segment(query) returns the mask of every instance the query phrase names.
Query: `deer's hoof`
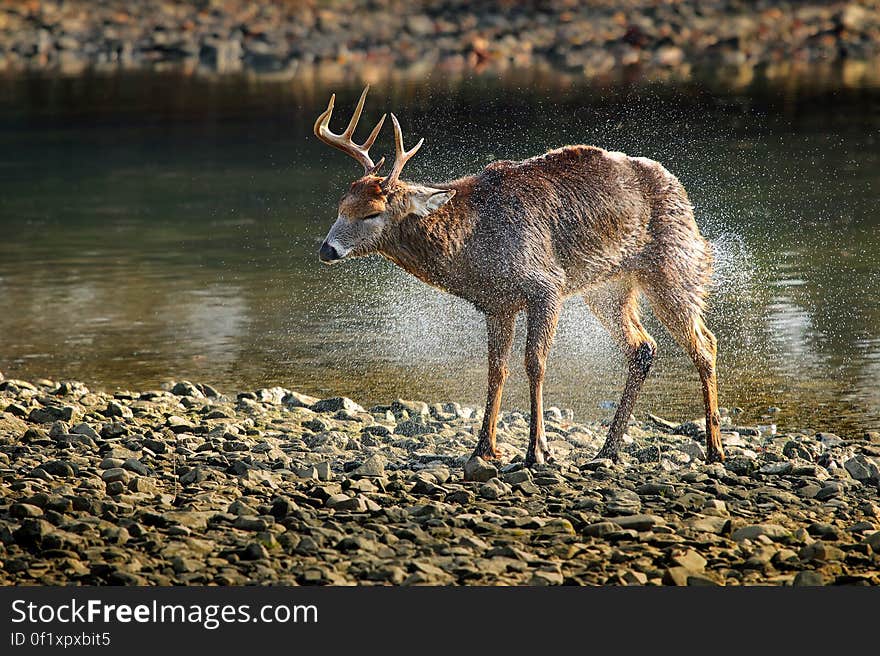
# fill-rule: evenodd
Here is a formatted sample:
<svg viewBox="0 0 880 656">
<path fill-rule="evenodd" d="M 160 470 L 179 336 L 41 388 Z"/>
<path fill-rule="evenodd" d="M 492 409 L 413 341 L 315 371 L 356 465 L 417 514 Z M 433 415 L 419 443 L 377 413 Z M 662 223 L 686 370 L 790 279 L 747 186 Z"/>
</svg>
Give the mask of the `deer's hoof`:
<svg viewBox="0 0 880 656">
<path fill-rule="evenodd" d="M 539 465 L 550 464 L 555 461 L 551 450 L 545 445 L 535 449 L 529 449 L 524 460 L 524 466 L 530 468 Z"/>
</svg>

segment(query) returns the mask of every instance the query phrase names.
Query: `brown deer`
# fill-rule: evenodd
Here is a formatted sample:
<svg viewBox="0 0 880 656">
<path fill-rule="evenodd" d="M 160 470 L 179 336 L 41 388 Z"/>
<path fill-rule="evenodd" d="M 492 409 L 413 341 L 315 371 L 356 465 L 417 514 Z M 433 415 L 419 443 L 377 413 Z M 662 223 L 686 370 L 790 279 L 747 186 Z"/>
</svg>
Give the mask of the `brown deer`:
<svg viewBox="0 0 880 656">
<path fill-rule="evenodd" d="M 629 364 L 623 394 L 598 457 L 616 459 L 633 406 L 654 359 L 657 346 L 640 322 L 639 296 L 644 293 L 658 317 L 693 360 L 700 377 L 705 405 L 707 457 L 711 462 L 723 460 L 716 387 L 716 339 L 703 321 L 704 303 L 712 265 L 711 248 L 699 232 L 687 194 L 678 180 L 656 161 L 584 145 L 566 146 L 523 161 L 494 161 L 479 173 L 441 184 L 424 185 L 399 180 L 402 169 L 421 147 L 423 139 L 406 152 L 398 119 L 392 114 L 396 155 L 391 172 L 384 178 L 378 175 L 385 158 L 374 164 L 368 153 L 384 122 L 384 114 L 363 145 L 352 140 L 369 87 L 363 91 L 348 127 L 339 135 L 328 129 L 336 95 L 313 126 L 316 137 L 359 161 L 365 174 L 351 184 L 339 203 L 338 216 L 321 246 L 318 257 L 326 263 L 378 253 L 426 283 L 472 302 L 486 317 L 488 340 L 488 397 L 474 457 L 497 459 L 496 425 L 517 313 L 528 313 L 525 364 L 530 386 L 530 438 L 525 465 L 542 464 L 550 457 L 543 426 L 542 387 L 546 364 L 563 299 L 579 293 L 621 347 Z"/>
</svg>

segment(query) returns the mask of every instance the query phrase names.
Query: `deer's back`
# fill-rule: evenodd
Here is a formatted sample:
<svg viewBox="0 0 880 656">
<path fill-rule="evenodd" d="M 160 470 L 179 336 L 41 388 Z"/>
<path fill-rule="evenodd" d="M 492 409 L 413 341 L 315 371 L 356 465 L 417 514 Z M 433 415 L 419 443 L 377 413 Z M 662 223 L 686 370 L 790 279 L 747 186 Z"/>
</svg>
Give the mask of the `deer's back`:
<svg viewBox="0 0 880 656">
<path fill-rule="evenodd" d="M 571 292 L 616 275 L 627 268 L 637 266 L 639 257 L 651 241 L 669 232 L 699 236 L 685 191 L 676 178 L 658 163 L 644 158 L 636 158 L 590 146 L 567 146 L 521 162 L 495 161 L 471 180 L 470 204 L 479 217 L 477 232 L 490 242 L 497 262 L 506 263 L 507 275 L 527 275 L 537 269 L 549 272 L 565 290 Z M 673 217 L 665 210 L 670 205 L 686 209 Z"/>
</svg>

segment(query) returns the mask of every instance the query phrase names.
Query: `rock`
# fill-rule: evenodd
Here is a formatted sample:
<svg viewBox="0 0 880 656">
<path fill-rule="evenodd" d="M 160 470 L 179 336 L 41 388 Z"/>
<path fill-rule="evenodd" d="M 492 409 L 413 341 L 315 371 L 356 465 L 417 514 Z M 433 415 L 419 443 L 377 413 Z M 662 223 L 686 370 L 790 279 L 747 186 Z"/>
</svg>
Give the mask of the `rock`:
<svg viewBox="0 0 880 656">
<path fill-rule="evenodd" d="M 105 409 L 104 414 L 107 417 L 133 418 L 133 413 L 131 408 L 122 405 L 114 401 L 110 401 Z"/>
<path fill-rule="evenodd" d="M 240 515 L 235 518 L 232 523 L 232 526 L 237 529 L 246 531 L 257 532 L 265 531 L 268 529 L 269 525 L 266 520 L 258 517 Z"/>
<path fill-rule="evenodd" d="M 485 482 L 498 477 L 499 473 L 496 467 L 490 464 L 478 456 L 467 460 L 464 466 L 464 481 Z"/>
<path fill-rule="evenodd" d="M 531 586 L 549 586 L 562 585 L 564 581 L 562 574 L 560 572 L 539 570 L 534 572 L 528 584 Z"/>
<path fill-rule="evenodd" d="M 783 461 L 781 462 L 773 462 L 763 466 L 758 469 L 759 473 L 771 475 L 781 475 L 790 473 L 794 467 L 790 461 Z"/>
<path fill-rule="evenodd" d="M 609 534 L 615 533 L 622 530 L 620 525 L 610 521 L 604 521 L 591 524 L 585 527 L 582 532 L 586 537 L 603 537 Z"/>
<path fill-rule="evenodd" d="M 34 518 L 43 517 L 43 510 L 37 506 L 25 503 L 13 503 L 8 510 L 10 516 L 17 519 Z"/>
<path fill-rule="evenodd" d="M 228 513 L 238 516 L 255 516 L 259 514 L 255 508 L 239 499 L 237 499 L 231 503 L 227 509 Z"/>
<path fill-rule="evenodd" d="M 705 449 L 702 445 L 696 442 L 687 442 L 677 447 L 678 450 L 686 454 L 694 460 L 706 461 Z"/>
<path fill-rule="evenodd" d="M 662 582 L 664 585 L 675 586 L 687 586 L 689 576 L 691 576 L 691 572 L 685 567 L 670 567 L 665 570 L 662 577 Z"/>
<path fill-rule="evenodd" d="M 406 413 L 408 417 L 424 416 L 429 414 L 429 407 L 426 403 L 418 401 L 410 401 L 402 399 L 397 399 L 392 404 L 390 410 L 397 418 Z"/>
<path fill-rule="evenodd" d="M 314 397 L 292 391 L 290 391 L 284 395 L 281 401 L 283 404 L 289 408 L 310 408 L 320 400 Z"/>
<path fill-rule="evenodd" d="M 673 566 L 682 567 L 691 572 L 703 572 L 708 562 L 704 557 L 691 548 L 683 552 L 674 552 L 670 558 L 670 562 Z"/>
<path fill-rule="evenodd" d="M 756 524 L 740 527 L 733 531 L 732 535 L 732 539 L 736 541 L 753 540 L 761 536 L 766 536 L 773 540 L 785 539 L 791 536 L 791 531 L 779 525 L 773 524 Z"/>
<path fill-rule="evenodd" d="M 347 397 L 333 397 L 318 401 L 312 405 L 311 409 L 316 412 L 323 413 L 333 413 L 342 410 L 352 413 L 361 413 L 366 412 L 364 408 Z"/>
<path fill-rule="evenodd" d="M 385 462 L 381 455 L 373 454 L 352 472 L 352 475 L 358 477 L 381 477 L 385 475 Z"/>
<path fill-rule="evenodd" d="M 631 515 L 637 512 L 641 507 L 641 501 L 637 493 L 630 490 L 622 489 L 607 489 L 601 491 L 606 501 L 606 515 Z"/>
<path fill-rule="evenodd" d="M 501 475 L 501 480 L 506 483 L 513 485 L 531 481 L 533 477 L 529 469 L 521 469 L 516 471 L 505 473 Z"/>
<path fill-rule="evenodd" d="M 121 468 L 111 468 L 103 471 L 101 475 L 102 480 L 107 483 L 118 481 L 125 483 L 127 483 L 130 476 L 127 471 Z"/>
<path fill-rule="evenodd" d="M 192 383 L 188 381 L 181 381 L 172 386 L 171 393 L 178 396 L 197 398 L 205 398 L 205 395 Z"/>
<path fill-rule="evenodd" d="M 434 429 L 431 425 L 427 424 L 422 416 L 417 416 L 416 418 L 404 420 L 398 423 L 394 430 L 395 434 L 410 437 L 414 437 L 419 435 L 435 433 Z"/>
<path fill-rule="evenodd" d="M 156 483 L 155 479 L 141 476 L 136 476 L 129 482 L 128 487 L 129 490 L 134 493 L 147 494 L 155 494 L 159 492 L 159 488 Z"/>
<path fill-rule="evenodd" d="M 37 518 L 27 518 L 22 521 L 20 527 L 13 532 L 13 537 L 17 543 L 27 548 L 40 547 L 45 539 L 55 531 L 54 527 L 46 520 Z"/>
<path fill-rule="evenodd" d="M 793 584 L 795 586 L 822 586 L 826 585 L 826 578 L 819 572 L 811 570 L 805 570 L 798 573 L 795 577 Z"/>
<path fill-rule="evenodd" d="M 256 395 L 258 400 L 264 403 L 275 405 L 281 404 L 285 398 L 289 398 L 292 394 L 292 391 L 276 386 L 271 388 L 262 388 L 256 391 Z"/>
<path fill-rule="evenodd" d="M 8 412 L 4 412 L 0 414 L 0 437 L 8 437 L 19 438 L 27 431 L 28 425 L 23 421 L 14 415 Z"/>
<path fill-rule="evenodd" d="M 861 481 L 880 481 L 880 470 L 874 461 L 863 455 L 859 454 L 844 462 L 844 467 L 854 479 Z"/>
<path fill-rule="evenodd" d="M 46 406 L 32 409 L 28 416 L 28 421 L 41 424 L 59 421 L 72 422 L 81 412 L 72 406 Z"/>
<path fill-rule="evenodd" d="M 142 476 L 148 476 L 150 473 L 150 469 L 140 461 L 134 458 L 127 458 L 122 464 L 122 468 L 126 470 L 131 471 Z"/>
<path fill-rule="evenodd" d="M 870 545 L 873 551 L 880 554 L 880 531 L 876 531 L 864 539 L 863 544 Z"/>
<path fill-rule="evenodd" d="M 650 530 L 656 526 L 665 524 L 664 519 L 655 515 L 645 514 L 636 514 L 634 515 L 618 516 L 614 518 L 614 522 L 624 530 L 633 530 L 641 532 Z"/>
<path fill-rule="evenodd" d="M 491 500 L 495 500 L 507 495 L 509 492 L 509 487 L 497 478 L 493 478 L 479 486 L 478 495 L 483 498 Z"/>
<path fill-rule="evenodd" d="M 58 460 L 54 460 L 42 464 L 42 469 L 54 476 L 65 478 L 71 477 L 75 475 L 76 471 L 70 463 Z"/>
<path fill-rule="evenodd" d="M 800 560 L 809 561 L 819 561 L 823 562 L 838 561 L 844 560 L 845 556 L 844 552 L 838 548 L 820 541 L 816 541 L 803 547 L 799 553 Z"/>
<path fill-rule="evenodd" d="M 325 502 L 326 507 L 339 511 L 344 511 L 363 512 L 367 509 L 363 499 L 359 496 L 355 497 L 350 497 L 343 493 L 331 495 Z"/>
<path fill-rule="evenodd" d="M 333 474 L 331 469 L 331 465 L 329 461 L 323 461 L 325 462 L 318 463 L 315 467 L 315 474 L 319 481 L 329 481 L 333 479 Z"/>
<path fill-rule="evenodd" d="M 463 489 L 449 493 L 446 498 L 446 503 L 455 503 L 465 505 L 470 505 L 475 499 L 474 493 L 469 490 Z"/>
<path fill-rule="evenodd" d="M 249 561 L 264 560 L 269 558 L 269 554 L 265 546 L 258 542 L 251 542 L 238 554 L 242 561 Z"/>
</svg>

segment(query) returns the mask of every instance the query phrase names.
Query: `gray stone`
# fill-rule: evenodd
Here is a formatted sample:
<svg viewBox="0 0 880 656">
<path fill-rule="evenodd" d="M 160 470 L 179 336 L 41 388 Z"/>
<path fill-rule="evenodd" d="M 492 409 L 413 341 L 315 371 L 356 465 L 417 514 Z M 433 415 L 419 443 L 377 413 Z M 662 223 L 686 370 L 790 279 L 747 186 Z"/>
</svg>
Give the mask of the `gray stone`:
<svg viewBox="0 0 880 656">
<path fill-rule="evenodd" d="M 606 515 L 631 515 L 637 513 L 641 508 L 641 500 L 637 493 L 626 489 L 607 489 L 602 491 L 603 496 L 605 497 Z"/>
<path fill-rule="evenodd" d="M 300 407 L 309 408 L 319 401 L 317 398 L 296 392 L 291 391 L 282 398 L 282 403 L 289 408 L 298 408 Z"/>
<path fill-rule="evenodd" d="M 467 481 L 482 482 L 486 482 L 494 478 L 498 477 L 498 471 L 496 467 L 477 456 L 478 457 L 472 457 L 464 464 L 464 479 Z"/>
<path fill-rule="evenodd" d="M 871 459 L 861 454 L 859 454 L 844 462 L 844 467 L 854 479 L 861 481 L 880 481 L 880 470 L 875 462 Z"/>
<path fill-rule="evenodd" d="M 381 477 L 385 475 L 385 462 L 383 457 L 375 453 L 366 460 L 352 472 L 352 476 L 365 477 Z"/>
<path fill-rule="evenodd" d="M 65 478 L 74 476 L 76 472 L 75 468 L 68 462 L 57 460 L 42 463 L 42 468 L 48 473 L 54 476 Z"/>
<path fill-rule="evenodd" d="M 610 521 L 603 521 L 586 526 L 581 533 L 588 537 L 603 537 L 608 534 L 615 533 L 621 530 L 620 525 Z"/>
<path fill-rule="evenodd" d="M 396 416 L 400 416 L 405 412 L 410 417 L 429 415 L 429 407 L 426 403 L 419 401 L 412 401 L 401 399 L 396 399 L 391 406 L 391 411 Z"/>
<path fill-rule="evenodd" d="M 188 381 L 180 381 L 173 386 L 171 390 L 172 394 L 179 396 L 198 398 L 204 398 L 204 394 L 192 383 Z"/>
<path fill-rule="evenodd" d="M 346 511 L 363 512 L 367 509 L 363 499 L 359 495 L 354 498 L 342 493 L 332 495 L 326 500 L 325 504 L 328 508 L 340 511 Z"/>
<path fill-rule="evenodd" d="M 773 540 L 777 540 L 787 538 L 791 536 L 791 531 L 783 526 L 775 524 L 766 523 L 764 524 L 758 524 L 748 525 L 735 529 L 732 534 L 732 539 L 736 541 L 753 540 L 761 536 L 766 536 Z"/>
<path fill-rule="evenodd" d="M 506 483 L 513 485 L 521 483 L 532 481 L 532 475 L 530 470 L 525 468 L 519 470 L 502 474 L 501 479 Z"/>
<path fill-rule="evenodd" d="M 130 477 L 127 471 L 122 468 L 111 468 L 103 471 L 101 475 L 102 480 L 106 483 L 110 483 L 116 481 L 127 483 Z"/>
<path fill-rule="evenodd" d="M 314 412 L 329 413 L 333 413 L 341 410 L 345 410 L 352 413 L 360 413 L 365 412 L 364 408 L 347 397 L 334 397 L 323 399 L 313 404 L 311 408 Z"/>
<path fill-rule="evenodd" d="M 793 582 L 793 586 L 808 586 L 812 587 L 819 586 L 824 586 L 827 582 L 824 576 L 819 572 L 811 570 L 805 570 L 798 573 Z"/>
<path fill-rule="evenodd" d="M 72 422 L 81 412 L 72 406 L 46 406 L 32 409 L 28 416 L 28 420 L 33 423 L 51 423 L 57 421 Z"/>
<path fill-rule="evenodd" d="M 613 521 L 623 529 L 635 530 L 641 532 L 650 530 L 656 526 L 665 524 L 665 520 L 659 516 L 648 514 L 635 514 L 633 515 L 619 516 L 615 517 Z"/>
</svg>

